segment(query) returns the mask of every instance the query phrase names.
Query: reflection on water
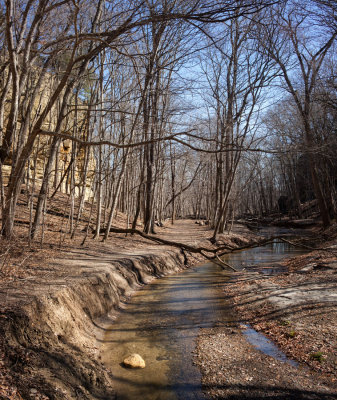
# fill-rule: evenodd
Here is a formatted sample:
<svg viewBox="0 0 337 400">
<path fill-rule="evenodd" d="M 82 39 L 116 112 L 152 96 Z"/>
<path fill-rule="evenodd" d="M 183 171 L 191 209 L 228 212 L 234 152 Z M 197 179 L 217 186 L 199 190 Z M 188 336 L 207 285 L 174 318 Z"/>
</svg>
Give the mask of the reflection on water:
<svg viewBox="0 0 337 400">
<path fill-rule="evenodd" d="M 135 294 L 113 324 L 107 324 L 101 328 L 105 331 L 101 349 L 102 361 L 113 372 L 118 399 L 171 400 L 205 399 L 201 387 L 201 376 L 199 371 L 193 364 L 193 352 L 199 328 L 231 324 L 230 305 L 226 302 L 222 288 L 229 279 L 231 274 L 222 270 L 218 266 L 208 263 L 176 275 L 158 279 Z M 236 253 L 226 256 L 225 261 L 239 269 L 245 268 L 258 270 L 265 274 L 280 272 L 281 268 L 279 262 L 282 258 L 301 254 L 300 250 L 292 248 L 287 243 L 274 243 L 266 246 Z M 139 353 L 145 360 L 147 368 L 139 370 L 128 370 L 121 365 L 123 359 L 132 353 Z M 250 340 L 254 336 L 251 331 Z"/>
<path fill-rule="evenodd" d="M 246 328 L 243 332 L 249 342 L 256 348 L 262 352 L 278 360 L 289 364 L 295 367 L 299 366 L 294 360 L 288 359 L 286 355 L 270 340 L 260 333 L 255 330 L 247 323 Z"/>
<path fill-rule="evenodd" d="M 238 270 L 248 269 L 247 270 L 260 272 L 269 275 L 274 275 L 285 271 L 286 267 L 280 264 L 280 261 L 285 258 L 297 256 L 304 253 L 303 249 L 292 246 L 288 243 L 276 240 L 275 241 L 267 245 L 254 248 L 248 250 L 235 252 L 224 256 L 224 260 L 234 267 Z"/>
</svg>

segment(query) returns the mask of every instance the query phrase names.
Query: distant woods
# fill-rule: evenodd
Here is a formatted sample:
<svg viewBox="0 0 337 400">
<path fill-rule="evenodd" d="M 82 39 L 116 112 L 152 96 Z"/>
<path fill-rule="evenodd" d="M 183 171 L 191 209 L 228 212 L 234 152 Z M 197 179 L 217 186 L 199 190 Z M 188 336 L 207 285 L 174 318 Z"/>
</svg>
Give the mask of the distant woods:
<svg viewBox="0 0 337 400">
<path fill-rule="evenodd" d="M 245 215 L 267 216 L 291 212 L 294 217 L 305 217 L 309 204 L 313 204 L 324 226 L 328 226 L 337 216 L 337 95 L 337 63 L 336 59 L 337 7 L 334 2 L 321 0 L 299 1 L 169 0 L 97 1 L 7 0 L 0 2 L 0 33 L 2 45 L 0 49 L 0 192 L 3 236 L 11 239 L 15 234 L 15 221 L 19 196 L 22 190 L 26 192 L 29 212 L 29 240 L 35 240 L 42 235 L 45 211 L 58 190 L 68 194 L 66 209 L 69 236 L 74 237 L 85 208 L 92 207 L 88 223 L 96 238 L 108 239 L 117 211 L 126 214 L 126 228 L 135 229 L 140 223 L 145 234 L 151 233 L 167 219 L 172 223 L 178 218 L 191 216 L 208 222 L 214 241 L 218 234 L 230 230 L 233 218 Z"/>
</svg>

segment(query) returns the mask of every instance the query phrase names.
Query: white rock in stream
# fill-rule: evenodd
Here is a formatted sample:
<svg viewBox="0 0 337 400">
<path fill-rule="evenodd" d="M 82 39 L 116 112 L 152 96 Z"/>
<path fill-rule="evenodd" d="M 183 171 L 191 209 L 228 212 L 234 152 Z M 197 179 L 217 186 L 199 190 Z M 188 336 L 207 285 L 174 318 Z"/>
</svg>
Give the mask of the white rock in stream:
<svg viewBox="0 0 337 400">
<path fill-rule="evenodd" d="M 131 368 L 145 368 L 145 362 L 142 357 L 138 354 L 131 354 L 131 355 L 126 358 L 125 358 L 123 362 L 126 367 Z"/>
</svg>

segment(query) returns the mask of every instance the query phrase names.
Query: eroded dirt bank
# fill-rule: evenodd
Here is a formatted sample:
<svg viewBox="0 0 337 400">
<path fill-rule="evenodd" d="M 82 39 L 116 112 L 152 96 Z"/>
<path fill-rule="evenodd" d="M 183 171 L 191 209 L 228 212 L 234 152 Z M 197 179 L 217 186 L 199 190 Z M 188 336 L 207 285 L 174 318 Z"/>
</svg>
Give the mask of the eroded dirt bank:
<svg viewBox="0 0 337 400">
<path fill-rule="evenodd" d="M 95 320 L 118 306 L 123 299 L 135 288 L 153 277 L 178 271 L 184 264 L 184 260 L 178 251 L 167 251 L 162 255 L 138 256 L 102 263 L 97 267 L 95 259 L 87 260 L 79 268 L 89 268 L 92 263 L 91 270 L 73 279 L 53 281 L 49 289 L 47 282 L 35 292 L 31 284 L 31 294 L 26 293 L 30 300 L 24 306 L 6 313 L 2 318 L 2 333 L 6 342 L 7 361 L 12 363 L 11 368 L 14 380 L 23 398 L 77 399 L 82 398 L 114 398 L 109 378 L 109 373 L 96 360 L 95 338 L 97 334 Z"/>
<path fill-rule="evenodd" d="M 203 374 L 203 383 L 206 391 L 212 398 L 241 399 L 337 399 L 337 361 L 336 357 L 337 339 L 337 267 L 336 246 L 333 242 L 327 245 L 328 251 L 316 251 L 284 262 L 289 268 L 288 272 L 272 277 L 255 272 L 246 271 L 238 273 L 232 281 L 225 284 L 223 289 L 229 303 L 234 305 L 232 323 L 225 326 L 201 331 L 198 342 L 196 362 L 200 367 Z M 245 334 L 248 322 L 257 331 L 262 332 L 281 348 L 289 359 L 298 362 L 297 366 L 282 362 L 259 351 L 249 343 Z"/>
<path fill-rule="evenodd" d="M 192 264 L 196 259 L 166 246 L 157 246 L 147 241 L 133 238 L 127 240 L 121 235 L 115 235 L 113 244 L 102 244 L 87 248 L 69 247 L 63 252 L 54 253 L 58 257 L 44 262 L 40 261 L 26 270 L 22 275 L 18 274 L 15 279 L 5 281 L 0 287 L 1 308 L 0 313 L 0 344 L 2 353 L 0 359 L 0 397 L 14 399 L 111 399 L 115 397 L 111 381 L 111 374 L 102 364 L 98 358 L 97 343 L 95 338 L 101 334 L 95 321 L 117 307 L 131 295 L 134 290 L 156 277 L 174 273 Z M 168 239 L 183 241 L 195 245 L 205 242 L 205 238 L 209 236 L 208 228 L 196 225 L 192 222 L 181 222 L 175 226 L 164 229 L 159 233 Z M 249 234 L 241 235 L 233 234 L 233 238 L 237 244 L 248 243 Z"/>
</svg>

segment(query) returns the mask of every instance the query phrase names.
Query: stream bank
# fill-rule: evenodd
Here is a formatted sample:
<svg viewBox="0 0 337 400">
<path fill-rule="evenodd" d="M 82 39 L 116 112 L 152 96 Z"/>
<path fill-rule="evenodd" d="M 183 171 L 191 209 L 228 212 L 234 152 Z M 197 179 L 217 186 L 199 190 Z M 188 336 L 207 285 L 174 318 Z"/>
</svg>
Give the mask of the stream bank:
<svg viewBox="0 0 337 400">
<path fill-rule="evenodd" d="M 115 398 L 111 372 L 103 364 L 99 358 L 99 345 L 96 339 L 102 337 L 100 326 L 101 318 L 119 308 L 126 302 L 133 292 L 156 277 L 175 273 L 197 262 L 195 257 L 183 255 L 178 249 L 155 245 L 145 240 L 125 237 L 121 235 L 113 235 L 114 243 L 98 244 L 86 248 L 76 247 L 68 247 L 66 251 L 53 253 L 57 257 L 28 266 L 18 278 L 6 281 L 0 288 L 0 399 L 35 399 L 39 400 L 56 399 L 111 399 Z M 191 221 L 180 221 L 173 227 L 168 227 L 159 233 L 168 240 L 178 237 L 180 241 L 194 245 L 204 243 L 209 234 L 207 227 L 198 226 Z M 247 244 L 254 236 L 244 232 L 244 235 L 235 233 L 231 236 L 237 245 Z"/>
<path fill-rule="evenodd" d="M 271 263 L 269 269 L 276 272 L 275 276 L 266 274 L 263 268 L 258 269 L 248 264 L 245 271 L 238 272 L 231 281 L 223 285 L 223 293 L 228 302 L 234 305 L 232 312 L 232 324 L 200 331 L 195 361 L 202 371 L 204 388 L 210 397 L 218 399 L 337 399 L 337 361 L 336 357 L 337 339 L 337 270 L 336 243 L 333 241 L 327 245 L 328 251 L 317 251 L 285 260 L 279 265 Z M 290 361 L 295 361 L 297 365 L 289 365 L 259 351 L 247 340 L 247 323 L 273 341 L 286 354 Z"/>
<path fill-rule="evenodd" d="M 29 271 L 21 280 L 13 280 L 0 287 L 0 333 L 2 354 L 0 358 L 0 399 L 111 399 L 115 398 L 115 388 L 112 373 L 103 363 L 99 353 L 100 342 L 107 332 L 102 327 L 102 317 L 115 315 L 114 310 L 124 307 L 132 294 L 154 278 L 178 272 L 197 261 L 189 255 L 188 260 L 176 249 L 154 245 L 145 240 L 128 238 L 116 234 L 113 243 L 84 248 L 70 248 L 47 263 L 40 263 Z M 248 320 L 236 312 L 229 319 L 219 318 L 217 326 L 201 325 L 194 361 L 201 370 L 203 387 L 212 398 L 247 399 L 271 398 L 276 399 L 334 399 L 332 384 L 306 368 L 296 368 L 280 362 L 259 352 L 241 335 L 245 327 L 242 322 Z M 204 243 L 209 234 L 207 227 L 198 226 L 192 222 L 181 221 L 176 225 L 159 233 L 168 239 L 178 239 L 195 246 Z M 244 231 L 222 239 L 228 241 L 231 237 L 237 245 L 246 244 L 255 237 Z M 232 282 L 228 284 L 219 283 L 227 290 L 222 294 L 230 305 L 233 301 L 233 295 L 226 288 L 233 287 L 234 292 L 239 289 Z M 234 274 L 242 278 L 238 285 L 262 275 L 254 271 L 253 275 L 245 273 Z M 249 287 L 245 294 L 251 294 L 256 290 Z M 165 363 L 165 355 L 157 358 Z M 1 397 L 1 389 L 6 390 L 5 395 Z M 5 367 L 10 374 L 2 374 Z"/>
<path fill-rule="evenodd" d="M 23 306 L 13 307 L 1 315 L 1 335 L 5 352 L 5 360 L 11 371 L 13 383 L 23 399 L 115 399 L 114 391 L 111 382 L 111 374 L 97 359 L 98 349 L 96 338 L 101 335 L 97 319 L 119 307 L 135 289 L 148 282 L 155 276 L 161 276 L 179 271 L 184 265 L 184 257 L 177 251 L 166 251 L 162 255 L 148 255 L 117 259 L 97 265 L 94 259 L 88 259 L 80 266 L 92 269 L 79 276 L 52 282 L 49 288 L 41 284 L 34 289 L 29 285 L 31 289 L 37 291 L 29 296 L 29 300 Z"/>
</svg>

